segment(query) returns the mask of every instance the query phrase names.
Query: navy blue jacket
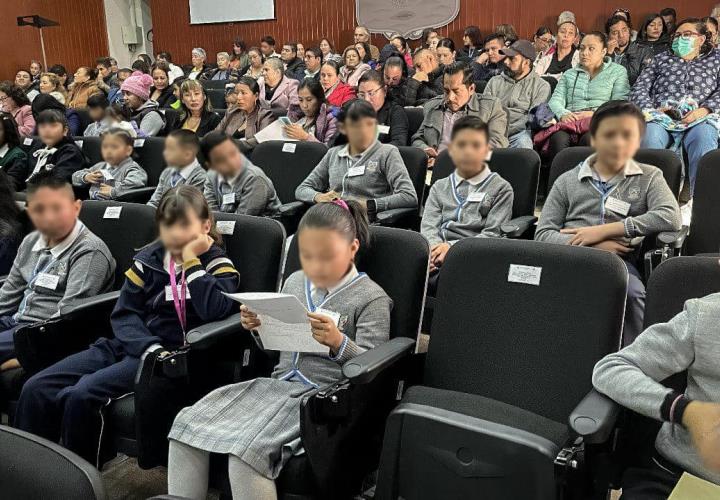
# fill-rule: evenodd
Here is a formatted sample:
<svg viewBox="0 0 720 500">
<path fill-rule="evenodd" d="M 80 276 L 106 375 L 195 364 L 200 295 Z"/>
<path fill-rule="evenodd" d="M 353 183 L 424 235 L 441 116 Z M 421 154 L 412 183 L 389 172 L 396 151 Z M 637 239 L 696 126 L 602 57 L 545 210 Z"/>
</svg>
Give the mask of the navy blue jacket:
<svg viewBox="0 0 720 500">
<path fill-rule="evenodd" d="M 152 344 L 161 344 L 165 349 L 172 350 L 182 346 L 184 342 L 182 329 L 172 300 L 166 300 L 165 290 L 170 284 L 169 274 L 164 268 L 165 249 L 159 241 L 141 250 L 135 257 L 133 265 L 126 272 L 126 279 L 111 317 L 111 322 L 116 340 L 121 343 L 126 354 L 139 358 Z M 207 252 L 198 258 L 183 264 L 190 297 L 186 303 L 187 331 L 206 323 L 223 319 L 237 310 L 237 304 L 221 292 L 234 293 L 238 291 L 239 274 L 223 249 L 215 243 Z"/>
</svg>

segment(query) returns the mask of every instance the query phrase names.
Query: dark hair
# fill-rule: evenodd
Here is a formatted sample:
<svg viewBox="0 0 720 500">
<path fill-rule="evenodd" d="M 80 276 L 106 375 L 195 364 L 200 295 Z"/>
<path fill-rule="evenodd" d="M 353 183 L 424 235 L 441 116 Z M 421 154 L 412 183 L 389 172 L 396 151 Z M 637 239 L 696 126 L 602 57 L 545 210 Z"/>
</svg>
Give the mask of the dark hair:
<svg viewBox="0 0 720 500">
<path fill-rule="evenodd" d="M 499 33 L 492 33 L 485 37 L 483 41 L 483 47 L 487 44 L 495 40 L 497 40 L 502 44 L 500 45 L 505 45 L 506 43 L 506 39 L 504 35 Z"/>
<path fill-rule="evenodd" d="M 478 26 L 472 25 L 465 28 L 463 36 L 467 36 L 470 40 L 473 47 L 478 48 L 483 45 L 482 33 Z"/>
<path fill-rule="evenodd" d="M 0 82 L 0 92 L 4 92 L 18 107 L 31 104 L 29 99 L 22 88 L 9 81 Z"/>
<path fill-rule="evenodd" d="M 664 20 L 661 15 L 657 13 L 654 13 L 647 16 L 641 26 L 638 32 L 638 39 L 643 40 L 647 40 L 647 28 L 654 20 L 659 18 L 662 22 L 662 30 L 660 38 L 668 34 L 668 28 Z"/>
<path fill-rule="evenodd" d="M 276 41 L 275 40 L 272 36 L 268 35 L 265 36 L 264 36 L 260 39 L 260 43 L 264 42 L 271 46 L 275 46 L 276 45 Z"/>
<path fill-rule="evenodd" d="M 164 62 L 160 61 L 162 62 L 157 62 L 152 65 L 150 74 L 152 77 L 152 73 L 156 70 L 160 70 L 164 72 L 169 80 L 169 76 L 170 68 L 168 63 Z"/>
<path fill-rule="evenodd" d="M 626 116 L 635 117 L 639 124 L 641 137 L 643 135 L 646 127 L 645 120 L 643 113 L 637 105 L 628 101 L 620 100 L 612 100 L 601 105 L 594 113 L 590 123 L 590 134 L 594 137 L 602 121 L 607 118 L 621 116 Z"/>
<path fill-rule="evenodd" d="M 97 76 L 98 73 L 96 68 L 92 68 L 87 66 L 82 66 L 77 69 L 81 69 L 84 70 L 86 74 L 89 78 L 90 80 L 94 80 L 98 77 Z"/>
<path fill-rule="evenodd" d="M 612 17 L 620 17 L 627 21 L 628 25 L 628 26 L 632 26 L 632 21 L 631 14 L 629 10 L 630 9 L 620 8 L 616 8 L 613 12 L 611 16 Z M 621 13 L 625 15 L 618 15 L 618 13 Z"/>
<path fill-rule="evenodd" d="M 124 141 L 126 145 L 130 146 L 134 146 L 134 138 L 130 136 L 127 130 L 117 127 L 111 126 L 108 130 L 104 131 L 100 136 L 102 141 L 106 137 L 112 136 L 120 138 Z"/>
<path fill-rule="evenodd" d="M 52 66 L 47 70 L 48 73 L 52 73 L 58 76 L 67 76 L 67 71 L 66 69 L 63 65 L 57 64 Z"/>
<path fill-rule="evenodd" d="M 534 36 L 539 38 L 545 34 L 549 34 L 553 35 L 552 31 L 548 27 L 544 26 L 540 26 L 536 31 L 534 35 Z"/>
<path fill-rule="evenodd" d="M 134 61 L 131 67 L 133 71 L 139 71 L 143 73 L 148 74 L 150 73 L 150 65 L 145 62 L 146 61 L 141 60 L 138 60 Z"/>
<path fill-rule="evenodd" d="M 464 62 L 457 62 L 445 66 L 443 73 L 443 79 L 447 76 L 452 76 L 461 73 L 463 74 L 463 85 L 468 86 L 472 85 L 474 83 L 472 67 Z"/>
<path fill-rule="evenodd" d="M 463 130 L 473 130 L 484 133 L 486 140 L 489 140 L 489 129 L 487 123 L 478 117 L 473 115 L 467 115 L 458 119 L 453 125 L 451 133 L 451 140 L 454 139 L 457 134 Z"/>
<path fill-rule="evenodd" d="M 677 13 L 675 9 L 674 8 L 666 7 L 668 8 L 663 8 L 660 12 L 660 16 L 671 16 L 675 19 L 677 19 Z M 678 25 L 680 24 L 682 23 L 678 23 Z"/>
<path fill-rule="evenodd" d="M 593 36 L 597 38 L 601 41 L 602 46 L 607 49 L 607 44 L 608 40 L 606 34 L 599 31 L 591 31 L 586 33 L 585 33 L 582 38 L 588 37 L 589 36 Z"/>
<path fill-rule="evenodd" d="M 205 161 L 209 163 L 210 159 L 210 154 L 214 148 L 227 141 L 233 140 L 227 135 L 222 132 L 218 131 L 211 131 L 203 137 L 203 138 L 200 142 L 200 152 Z"/>
<path fill-rule="evenodd" d="M 629 30 L 632 30 L 632 25 L 626 18 L 622 16 L 613 16 L 606 21 L 605 26 L 605 33 L 609 36 L 611 27 L 620 22 L 625 23 Z"/>
<path fill-rule="evenodd" d="M 383 70 L 389 67 L 397 67 L 401 68 L 403 77 L 408 77 L 408 69 L 406 61 L 398 55 L 388 57 L 383 66 Z"/>
<path fill-rule="evenodd" d="M 311 53 L 316 58 L 322 58 L 322 52 L 320 48 L 315 46 L 304 49 L 305 50 L 305 54 Z"/>
<path fill-rule="evenodd" d="M 358 87 L 363 83 L 370 82 L 374 82 L 378 84 L 382 87 L 385 87 L 384 79 L 382 74 L 377 71 L 373 70 L 369 70 L 360 77 L 358 81 Z"/>
<path fill-rule="evenodd" d="M 24 73 L 28 75 L 28 77 L 32 78 L 32 76 L 30 72 L 28 70 L 24 69 L 18 69 L 20 70 L 16 71 L 16 76 L 21 73 Z"/>
<path fill-rule="evenodd" d="M 340 66 L 338 62 L 334 60 L 329 60 L 324 62 L 323 62 L 322 66 L 328 66 L 332 67 L 339 76 L 340 72 Z"/>
<path fill-rule="evenodd" d="M 27 182 L 27 187 L 26 191 L 28 200 L 39 190 L 42 188 L 46 188 L 57 191 L 58 190 L 68 190 L 75 200 L 75 196 L 71 184 L 64 178 L 56 175 L 52 170 L 43 169 L 30 177 Z"/>
<path fill-rule="evenodd" d="M 45 124 L 54 124 L 58 123 L 62 124 L 66 128 L 70 128 L 65 114 L 56 109 L 47 109 L 40 112 L 37 117 L 36 121 L 36 125 L 38 126 Z"/>
<path fill-rule="evenodd" d="M 438 34 L 438 33 L 437 29 L 433 28 L 427 28 L 423 30 L 421 38 L 421 46 L 426 48 L 430 46 L 428 46 L 428 41 L 430 34 L 434 33 Z"/>
<path fill-rule="evenodd" d="M 203 93 L 204 101 L 201 115 L 205 115 L 208 113 L 212 112 L 212 107 L 206 91 L 199 80 L 185 79 L 180 86 L 180 110 L 178 116 L 181 124 L 193 114 L 187 106 L 182 98 L 185 92 L 190 92 L 193 90 L 198 90 Z"/>
<path fill-rule="evenodd" d="M 109 106 L 109 102 L 107 96 L 103 92 L 99 92 L 92 95 L 87 99 L 87 108 L 101 108 L 105 109 Z"/>
<path fill-rule="evenodd" d="M 120 103 L 115 103 L 106 109 L 106 116 L 116 119 L 119 121 L 129 121 L 130 117 L 129 110 Z"/>
<path fill-rule="evenodd" d="M 195 152 L 195 156 L 200 150 L 200 144 L 199 139 L 196 133 L 190 130 L 182 129 L 177 129 L 172 131 L 168 135 L 168 137 L 171 137 L 178 141 L 179 145 L 183 148 L 187 149 L 191 149 Z"/>
<path fill-rule="evenodd" d="M 297 42 L 287 42 L 283 44 L 283 48 L 287 46 L 288 47 L 289 47 L 292 53 L 293 51 L 296 55 L 297 57 Z"/>
<path fill-rule="evenodd" d="M 248 87 L 254 94 L 259 94 L 260 90 L 259 84 L 256 79 L 249 76 L 244 76 L 239 78 L 235 85 L 235 90 L 240 85 L 244 85 Z"/>
<path fill-rule="evenodd" d="M 331 50 L 331 52 L 334 52 L 335 50 L 334 44 L 327 38 L 322 38 L 318 44 L 318 47 L 324 40 L 328 44 Z"/>
<path fill-rule="evenodd" d="M 235 38 L 231 51 L 229 52 L 231 56 L 231 61 L 237 60 L 238 58 L 237 54 L 235 52 L 234 47 L 236 46 L 241 48 L 243 53 L 247 53 L 247 47 L 246 43 L 243 39 L 238 37 L 239 38 Z"/>
<path fill-rule="evenodd" d="M 216 243 L 220 244 L 223 241 L 215 226 L 215 221 L 212 213 L 202 192 L 196 186 L 181 184 L 171 189 L 165 193 L 160 202 L 155 215 L 155 221 L 158 226 L 162 225 L 169 226 L 174 224 L 179 221 L 186 221 L 188 208 L 191 208 L 202 221 L 208 220 L 211 224 L 209 235 Z"/>
<path fill-rule="evenodd" d="M 151 57 L 147 54 L 143 53 L 136 55 L 136 59 L 142 60 L 144 62 L 149 66 L 151 66 L 153 62 Z"/>
<path fill-rule="evenodd" d="M 59 102 L 56 98 L 49 94 L 38 94 L 31 104 L 32 113 L 37 123 L 39 115 L 44 111 L 49 110 L 56 110 L 64 116 L 67 109 L 65 105 Z"/>
<path fill-rule="evenodd" d="M 506 45 L 509 45 L 518 40 L 519 38 L 513 25 L 509 24 L 499 24 L 496 28 L 496 33 L 503 35 Z"/>
<path fill-rule="evenodd" d="M 451 52 L 455 52 L 456 48 L 455 49 L 455 44 L 453 40 L 449 38 L 442 38 L 438 43 L 436 48 L 444 47 L 449 49 Z"/>
<path fill-rule="evenodd" d="M 377 119 L 377 113 L 369 102 L 359 99 L 352 99 L 344 104 L 338 113 L 337 118 L 337 122 L 344 123 L 348 121 L 356 122 L 364 118 L 372 118 Z"/>
<path fill-rule="evenodd" d="M 368 63 L 371 59 L 371 55 L 370 44 L 366 42 L 357 42 L 353 44 L 354 48 L 357 44 L 362 45 L 365 52 L 365 57 L 361 58 L 363 63 Z M 357 53 L 357 49 L 355 48 L 355 49 Z"/>
<path fill-rule="evenodd" d="M 0 112 L 0 125 L 3 129 L 4 143 L 11 150 L 15 147 L 19 146 L 21 143 L 20 135 L 15 121 L 12 115 L 4 112 Z"/>
<path fill-rule="evenodd" d="M 305 78 L 300 84 L 297 90 L 298 94 L 302 89 L 307 89 L 311 94 L 311 95 L 317 99 L 320 105 L 326 103 L 325 91 L 319 81 L 318 81 L 313 78 Z M 365 73 L 364 77 L 368 73 Z"/>
<path fill-rule="evenodd" d="M 698 18 L 686 18 L 676 24 L 676 28 L 684 24 L 694 24 L 696 30 L 700 35 L 705 37 L 705 41 L 700 49 L 700 54 L 706 54 L 710 52 L 714 49 L 711 38 L 709 35 L 706 24 L 702 20 Z"/>
<path fill-rule="evenodd" d="M 105 67 L 106 68 L 111 68 L 112 64 L 109 57 L 100 57 L 96 59 L 96 65 L 100 65 Z"/>
<path fill-rule="evenodd" d="M 162 51 L 157 54 L 156 59 L 159 58 L 161 58 L 170 63 L 172 62 L 172 58 L 171 53 L 170 53 L 166 51 Z"/>
<path fill-rule="evenodd" d="M 132 74 L 133 70 L 130 68 L 119 68 L 117 72 L 118 74 L 121 73 L 125 73 Z"/>
<path fill-rule="evenodd" d="M 358 50 L 353 46 L 355 45 L 351 45 L 346 48 L 343 53 L 342 60 L 343 60 L 343 64 L 347 64 L 345 62 L 348 52 L 349 54 L 352 50 L 353 51 L 357 54 L 359 60 L 360 58 Z M 360 64 L 364 61 L 360 60 Z"/>
<path fill-rule="evenodd" d="M 706 16 L 701 19 L 702 22 L 706 24 L 709 23 L 714 25 L 717 30 L 719 26 L 718 20 L 714 17 L 710 16 Z"/>
<path fill-rule="evenodd" d="M 0 168 L 0 219 L 10 226 L 9 230 L 6 234 L 3 230 L 3 236 L 19 239 L 21 235 L 20 232 L 20 224 L 19 220 L 20 214 L 20 209 L 14 199 L 14 190 L 13 185 L 10 179 L 4 171 Z"/>
<path fill-rule="evenodd" d="M 360 203 L 354 200 L 345 200 L 346 208 L 335 203 L 320 203 L 311 207 L 302 218 L 297 229 L 298 234 L 307 228 L 330 229 L 337 232 L 350 242 L 356 239 L 360 242 L 360 249 L 366 249 L 370 242 L 369 225 L 367 213 Z"/>
<path fill-rule="evenodd" d="M 403 50 L 408 51 L 409 50 L 409 46 L 407 41 L 405 37 L 398 35 L 394 35 L 396 36 L 392 36 L 391 41 L 396 39 L 401 41 L 402 48 Z"/>
</svg>

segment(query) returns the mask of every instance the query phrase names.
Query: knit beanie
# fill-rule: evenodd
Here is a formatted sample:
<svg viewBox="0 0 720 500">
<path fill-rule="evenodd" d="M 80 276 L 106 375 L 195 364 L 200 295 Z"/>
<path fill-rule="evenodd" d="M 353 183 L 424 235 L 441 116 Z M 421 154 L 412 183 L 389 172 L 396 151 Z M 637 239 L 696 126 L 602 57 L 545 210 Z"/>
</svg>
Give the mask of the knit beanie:
<svg viewBox="0 0 720 500">
<path fill-rule="evenodd" d="M 127 91 L 137 96 L 146 101 L 150 98 L 150 89 L 153 84 L 153 80 L 151 76 L 139 71 L 136 71 L 121 84 L 121 91 Z"/>
</svg>

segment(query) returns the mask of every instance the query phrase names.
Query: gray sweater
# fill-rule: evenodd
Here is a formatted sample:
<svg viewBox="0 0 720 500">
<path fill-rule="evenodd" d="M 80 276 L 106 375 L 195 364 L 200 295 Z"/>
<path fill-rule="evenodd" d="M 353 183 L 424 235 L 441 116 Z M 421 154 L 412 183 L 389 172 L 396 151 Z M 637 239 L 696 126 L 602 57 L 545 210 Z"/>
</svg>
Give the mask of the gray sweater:
<svg viewBox="0 0 720 500">
<path fill-rule="evenodd" d="M 107 171 L 113 178 L 109 180 L 105 178 L 102 182 L 111 186 L 111 193 L 109 197 L 99 194 L 100 184 L 91 184 L 89 193 L 91 199 L 114 199 L 120 196 L 128 190 L 145 187 L 147 184 L 147 173 L 132 158 L 128 158 L 115 167 L 112 166 L 106 162 L 100 162 L 87 169 L 83 169 L 73 173 L 72 178 L 73 185 L 78 186 L 86 186 L 87 184 L 84 178 L 88 173 L 103 170 Z"/>
<path fill-rule="evenodd" d="M 43 321 L 58 315 L 61 307 L 75 299 L 90 297 L 109 290 L 114 280 L 115 261 L 105 243 L 96 236 L 78 220 L 75 227 L 65 240 L 51 249 L 47 248 L 46 242 L 39 232 L 35 231 L 26 236 L 21 244 L 10 272 L 0 291 L 0 316 L 8 316 L 17 315 L 16 319 L 21 322 L 34 322 Z M 40 258 L 49 253 L 51 257 L 43 260 L 49 263 L 43 269 L 36 269 Z"/>
<path fill-rule="evenodd" d="M 248 160 L 244 158 L 242 169 L 237 178 L 231 183 L 233 199 L 232 203 L 224 203 L 224 198 L 219 186 L 220 180 L 217 172 L 213 170 L 207 171 L 207 179 L 204 185 L 204 195 L 207 200 L 211 210 L 247 215 L 260 216 L 272 216 L 277 213 L 281 204 L 272 182 L 261 169 L 253 164 Z"/>
<path fill-rule="evenodd" d="M 625 227 L 625 237 L 630 238 L 655 234 L 665 231 L 675 231 L 680 229 L 682 223 L 678 203 L 659 169 L 649 165 L 639 164 L 632 160 L 627 163 L 625 170 L 606 183 L 611 189 L 605 199 L 611 198 L 629 206 L 627 213 L 620 213 L 608 208 L 607 202 L 603 205 L 603 196 L 593 181 L 593 175 L 597 176 L 591 168 L 594 163 L 596 155 L 592 155 L 580 165 L 560 176 L 555 182 L 542 210 L 535 235 L 535 240 L 555 243 L 566 244 L 573 236 L 559 233 L 561 229 L 585 227 L 616 222 L 623 222 Z"/>
<path fill-rule="evenodd" d="M 684 394 L 691 400 L 720 403 L 720 362 L 720 334 L 717 325 L 720 314 L 720 294 L 715 293 L 700 299 L 688 300 L 682 312 L 666 323 L 653 325 L 644 332 L 629 346 L 616 353 L 610 354 L 598 362 L 593 373 L 593 383 L 596 389 L 622 405 L 651 418 L 661 420 L 661 407 L 665 399 L 672 391 L 659 382 L 674 374 L 687 370 L 687 387 Z M 695 449 L 688 431 L 681 425 L 665 421 L 657 435 L 655 443 L 657 451 L 664 457 L 693 474 L 720 485 L 720 472 L 708 469 L 702 462 Z"/>
<path fill-rule="evenodd" d="M 147 204 L 157 209 L 164 194 L 172 188 L 171 181 L 173 174 L 179 169 L 175 167 L 168 167 L 161 173 L 158 184 L 151 198 Z M 179 181 L 177 185 L 184 184 L 195 186 L 202 192 L 206 181 L 207 175 L 206 171 L 199 164 L 196 159 L 192 164 L 193 169 L 188 169 L 189 173 Z M 180 168 L 181 172 L 189 167 Z"/>
<path fill-rule="evenodd" d="M 295 194 L 298 200 L 312 204 L 316 195 L 333 190 L 340 194 L 343 199 L 375 199 L 378 212 L 392 209 L 417 207 L 418 203 L 417 195 L 399 151 L 395 146 L 376 142 L 362 154 L 351 157 L 347 145 L 334 147 L 329 150 L 321 161 L 298 187 Z"/>
<path fill-rule="evenodd" d="M 453 244 L 461 239 L 471 237 L 500 237 L 500 225 L 511 220 L 514 194 L 511 185 L 498 174 L 490 172 L 487 166 L 485 171 L 470 180 L 469 195 L 459 211 L 461 197 L 455 193 L 455 186 L 460 186 L 462 181 L 456 172 L 445 178 L 438 180 L 431 188 L 426 202 L 421 225 L 421 232 L 428 240 L 431 245 L 447 242 Z"/>
<path fill-rule="evenodd" d="M 533 70 L 527 76 L 518 81 L 506 74 L 497 75 L 491 78 L 484 89 L 484 94 L 498 98 L 508 113 L 508 136 L 513 135 L 526 130 L 530 110 L 549 100 L 551 93 L 551 85 Z"/>
</svg>

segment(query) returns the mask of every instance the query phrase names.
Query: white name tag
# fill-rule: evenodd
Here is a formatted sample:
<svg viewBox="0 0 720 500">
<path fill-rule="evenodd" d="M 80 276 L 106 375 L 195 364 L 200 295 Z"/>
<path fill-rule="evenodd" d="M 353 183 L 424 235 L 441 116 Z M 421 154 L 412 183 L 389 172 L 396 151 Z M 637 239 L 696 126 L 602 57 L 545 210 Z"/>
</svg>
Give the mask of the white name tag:
<svg viewBox="0 0 720 500">
<path fill-rule="evenodd" d="M 104 219 L 119 219 L 121 214 L 122 208 L 124 207 L 118 206 L 115 206 L 111 207 L 107 207 L 104 213 L 103 218 Z"/>
<path fill-rule="evenodd" d="M 59 276 L 46 273 L 39 273 L 35 281 L 35 286 L 38 286 L 52 290 L 56 290 L 59 282 Z"/>
<path fill-rule="evenodd" d="M 143 147 L 145 143 L 145 139 L 141 138 L 139 139 L 135 139 L 134 143 L 134 147 L 137 148 Z"/>
<path fill-rule="evenodd" d="M 348 169 L 348 177 L 352 177 L 359 176 L 363 175 L 365 172 L 365 168 L 364 164 L 359 166 L 355 166 Z"/>
<path fill-rule="evenodd" d="M 233 235 L 235 227 L 235 221 L 216 221 L 216 227 L 219 233 L 223 235 Z"/>
<path fill-rule="evenodd" d="M 468 195 L 467 201 L 471 203 L 475 202 L 478 203 L 483 201 L 487 193 L 483 192 L 473 192 Z"/>
<path fill-rule="evenodd" d="M 336 326 L 338 325 L 340 317 L 340 314 L 332 311 L 320 308 L 318 308 L 315 312 L 316 314 L 320 314 L 321 315 L 326 316 L 332 319 Z"/>
<path fill-rule="evenodd" d="M 606 201 L 605 208 L 621 215 L 626 216 L 628 215 L 631 206 L 630 203 L 623 201 L 613 197 L 609 197 Z"/>
<path fill-rule="evenodd" d="M 390 127 L 386 125 L 379 125 L 377 126 L 379 134 L 389 134 L 390 132 Z"/>
<path fill-rule="evenodd" d="M 28 146 L 32 145 L 33 139 L 29 137 L 28 137 L 24 139 L 23 144 L 23 145 Z"/>
<path fill-rule="evenodd" d="M 173 301 L 172 285 L 167 285 L 165 288 L 165 300 L 168 301 Z M 180 284 L 177 284 L 176 287 L 178 297 L 180 297 L 182 292 Z M 185 298 L 190 300 L 190 294 L 189 287 L 186 286 L 186 294 Z"/>
<path fill-rule="evenodd" d="M 108 181 L 110 180 L 114 180 L 114 177 L 108 169 L 101 169 L 100 172 L 102 173 L 104 180 Z"/>
<path fill-rule="evenodd" d="M 508 282 L 528 284 L 539 286 L 541 277 L 542 268 L 540 267 L 521 265 L 511 264 L 509 268 L 508 278 Z"/>
<path fill-rule="evenodd" d="M 230 205 L 235 203 L 235 193 L 233 192 L 234 193 L 230 193 L 223 195 L 222 200 L 222 204 L 225 205 Z"/>
<path fill-rule="evenodd" d="M 82 148 L 83 146 L 84 141 L 82 140 L 76 140 L 75 143 L 79 148 Z"/>
<path fill-rule="evenodd" d="M 296 144 L 294 143 L 284 143 L 283 146 L 282 151 L 288 153 L 295 153 L 296 149 Z"/>
</svg>

